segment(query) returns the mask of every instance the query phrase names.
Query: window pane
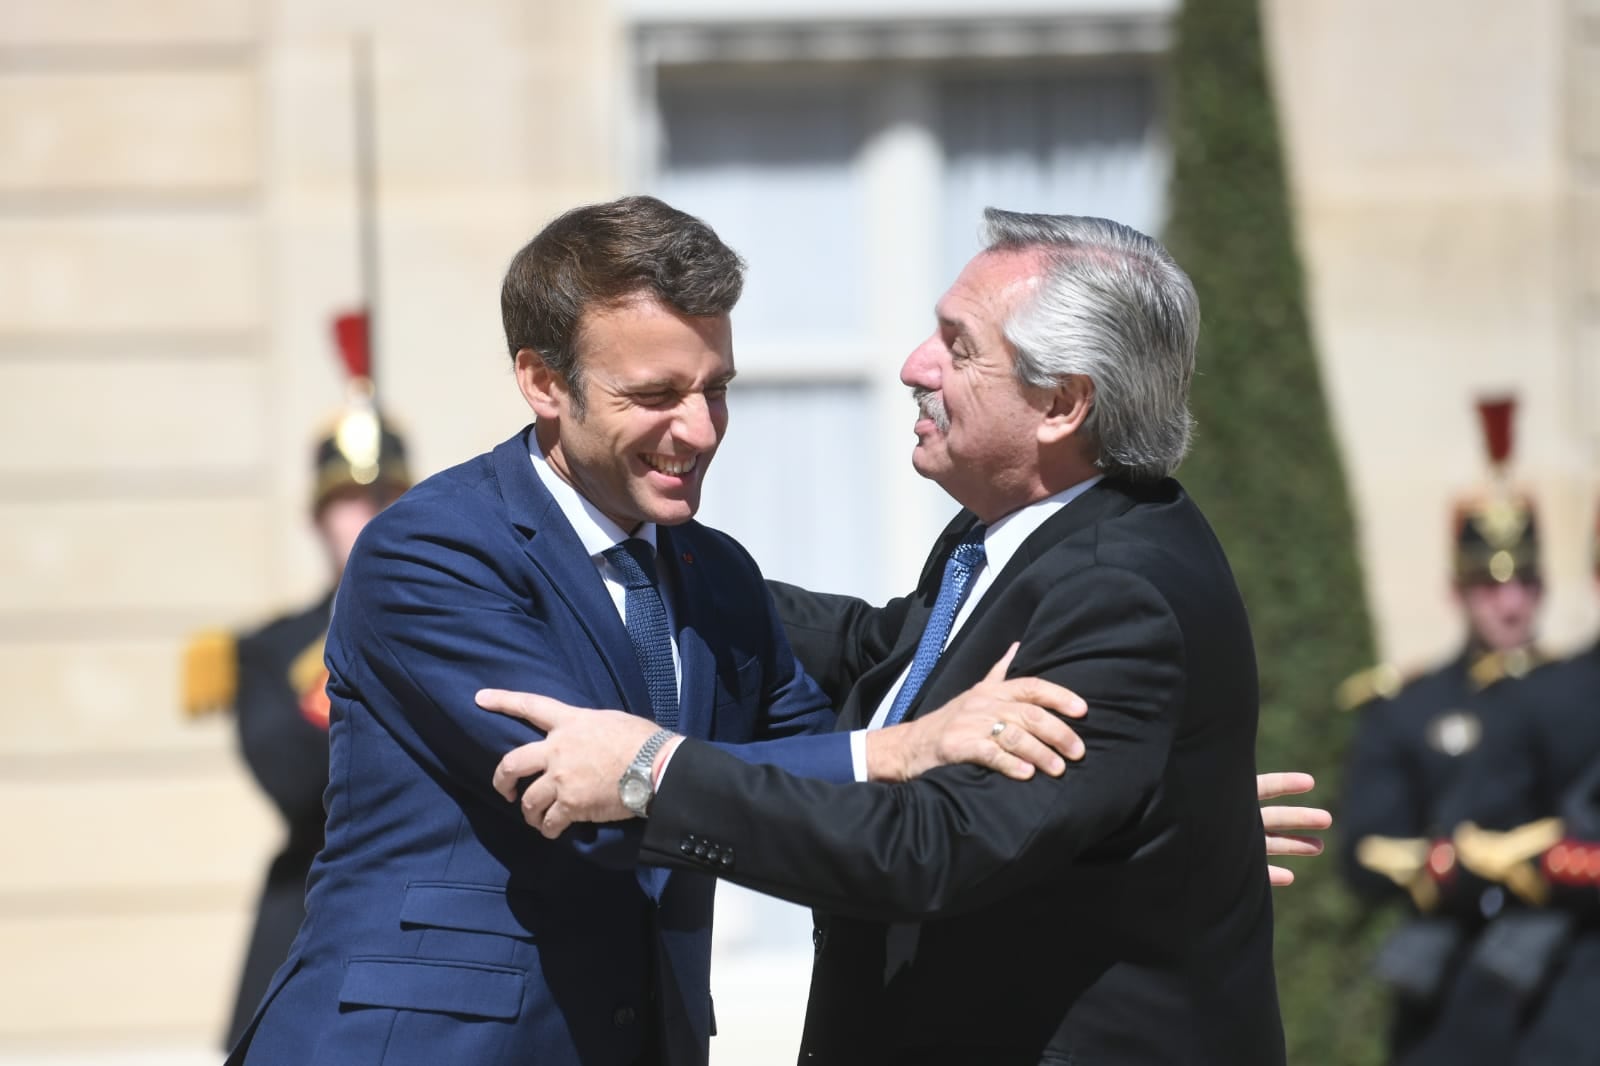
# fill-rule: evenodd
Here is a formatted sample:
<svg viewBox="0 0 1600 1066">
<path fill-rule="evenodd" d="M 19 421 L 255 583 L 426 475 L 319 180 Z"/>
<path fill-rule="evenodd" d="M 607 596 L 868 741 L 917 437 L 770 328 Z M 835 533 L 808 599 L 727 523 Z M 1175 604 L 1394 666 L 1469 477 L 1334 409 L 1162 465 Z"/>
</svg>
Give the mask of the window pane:
<svg viewBox="0 0 1600 1066">
<path fill-rule="evenodd" d="M 737 338 L 763 350 L 778 342 L 803 354 L 806 344 L 849 342 L 864 329 L 868 304 L 864 272 L 862 188 L 856 164 L 864 137 L 862 93 L 851 85 L 759 79 L 687 83 L 663 77 L 659 97 L 665 151 L 656 189 L 667 202 L 705 218 L 749 263 L 747 286 L 736 315 Z"/>
<path fill-rule="evenodd" d="M 947 160 L 944 179 L 945 263 L 952 278 L 979 246 L 982 208 L 992 206 L 1013 210 L 1103 216 L 1152 234 L 1160 229 L 1167 171 L 1153 76 L 1142 72 L 1088 72 L 1068 74 L 950 79 L 939 86 L 940 134 Z"/>
<path fill-rule="evenodd" d="M 700 520 L 739 539 L 758 561 L 766 575 L 819 590 L 861 593 L 876 587 L 872 549 L 878 542 L 878 508 L 870 480 L 870 465 L 858 458 L 869 410 L 867 390 L 859 385 L 764 385 L 736 383 L 730 392 L 730 429 L 706 479 Z"/>
</svg>

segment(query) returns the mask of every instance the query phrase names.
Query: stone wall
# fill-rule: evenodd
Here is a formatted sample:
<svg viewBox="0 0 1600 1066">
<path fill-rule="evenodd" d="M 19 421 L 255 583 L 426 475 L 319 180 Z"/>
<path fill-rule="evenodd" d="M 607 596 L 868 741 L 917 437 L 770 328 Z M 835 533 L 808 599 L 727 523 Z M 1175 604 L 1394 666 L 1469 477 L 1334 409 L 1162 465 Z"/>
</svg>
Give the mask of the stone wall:
<svg viewBox="0 0 1600 1066">
<path fill-rule="evenodd" d="M 360 299 L 353 140 L 352 39 L 372 39 L 380 178 L 380 372 L 385 400 L 408 429 L 424 472 L 495 443 L 524 422 L 498 333 L 498 283 L 506 260 L 548 215 L 612 192 L 620 37 L 602 6 L 511 0 L 458 0 L 450 5 L 230 0 L 15 0 L 0 19 L 0 669 L 8 692 L 0 726 L 0 956 L 7 960 L 0 1010 L 0 1051 L 217 1041 L 230 1003 L 254 894 L 280 831 L 237 760 L 227 716 L 187 724 L 178 713 L 178 657 L 186 634 L 206 625 L 247 625 L 315 597 L 325 577 L 306 514 L 311 442 L 342 396 L 328 322 Z"/>
<path fill-rule="evenodd" d="M 1597 76 L 1566 49 L 1579 16 L 1559 0 L 1506 6 L 1489 0 L 1431 0 L 1398 6 L 1375 0 L 1268 0 L 1265 7 L 1324 375 L 1355 492 L 1371 600 L 1384 653 L 1405 665 L 1447 655 L 1463 637 L 1447 590 L 1451 495 L 1482 482 L 1488 468 L 1472 402 L 1481 393 L 1514 389 L 1521 398 L 1514 474 L 1538 496 L 1546 535 L 1550 584 L 1544 629 L 1553 647 L 1568 647 L 1592 634 L 1598 611 L 1586 564 L 1594 501 L 1596 411 L 1592 381 L 1597 345 L 1574 330 L 1576 288 L 1595 286 L 1595 265 L 1576 267 L 1582 231 L 1571 207 L 1572 143 L 1580 125 L 1592 141 L 1595 122 L 1577 123 L 1572 108 L 1582 82 Z"/>
</svg>

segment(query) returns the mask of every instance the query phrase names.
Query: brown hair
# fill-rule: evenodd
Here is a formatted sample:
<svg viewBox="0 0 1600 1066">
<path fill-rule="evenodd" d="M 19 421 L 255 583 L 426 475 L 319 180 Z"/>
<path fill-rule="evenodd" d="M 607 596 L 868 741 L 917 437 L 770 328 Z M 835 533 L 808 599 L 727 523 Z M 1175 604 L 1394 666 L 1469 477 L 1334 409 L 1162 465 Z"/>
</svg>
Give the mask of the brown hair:
<svg viewBox="0 0 1600 1066">
<path fill-rule="evenodd" d="M 730 313 L 742 293 L 744 262 L 703 222 L 652 197 L 634 196 L 569 210 L 550 223 L 514 256 L 504 279 L 501 296 L 502 318 L 510 356 L 525 348 L 536 350 L 547 366 L 566 380 L 578 415 L 583 413 L 584 393 L 576 342 L 584 312 L 608 308 L 635 296 L 647 296 L 687 316 L 712 316 Z"/>
</svg>

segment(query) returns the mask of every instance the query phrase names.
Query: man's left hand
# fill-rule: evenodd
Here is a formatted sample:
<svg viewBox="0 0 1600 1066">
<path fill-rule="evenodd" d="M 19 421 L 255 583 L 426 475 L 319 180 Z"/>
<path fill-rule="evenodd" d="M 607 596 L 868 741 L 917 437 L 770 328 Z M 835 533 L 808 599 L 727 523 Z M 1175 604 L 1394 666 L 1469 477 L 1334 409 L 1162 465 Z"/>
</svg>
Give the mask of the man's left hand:
<svg viewBox="0 0 1600 1066">
<path fill-rule="evenodd" d="M 1014 642 L 982 680 L 937 709 L 912 720 L 869 732 L 867 739 L 867 768 L 870 781 L 906 781 L 938 766 L 967 762 L 990 769 L 1017 780 L 1028 780 L 1037 769 L 1059 778 L 1070 761 L 1084 757 L 1084 743 L 1066 721 L 1083 717 L 1088 708 L 1084 700 L 1068 689 L 1036 677 L 1007 678 L 1008 669 L 1020 646 Z"/>
<path fill-rule="evenodd" d="M 641 747 L 658 727 L 648 719 L 615 710 L 577 708 L 554 699 L 530 693 L 485 689 L 475 695 L 479 707 L 526 721 L 545 733 L 547 738 L 508 751 L 494 770 L 493 787 L 509 801 L 516 803 L 521 782 L 536 777 L 520 795 L 524 820 L 547 838 L 554 838 L 575 822 L 613 822 L 634 817 L 620 800 L 619 781 Z M 658 754 L 657 765 L 671 748 L 671 744 Z"/>
<path fill-rule="evenodd" d="M 1290 806 L 1265 806 L 1267 801 L 1287 796 L 1307 793 L 1315 787 L 1315 780 L 1310 774 L 1295 772 L 1264 773 L 1257 776 L 1258 800 L 1262 802 L 1262 816 L 1266 839 L 1266 851 L 1269 856 L 1315 856 L 1323 851 L 1323 843 L 1319 838 L 1302 835 L 1305 831 L 1325 830 L 1332 825 L 1332 816 L 1327 810 L 1314 807 Z M 1287 868 L 1268 864 L 1269 882 L 1276 887 L 1286 886 L 1294 882 L 1294 873 Z"/>
</svg>

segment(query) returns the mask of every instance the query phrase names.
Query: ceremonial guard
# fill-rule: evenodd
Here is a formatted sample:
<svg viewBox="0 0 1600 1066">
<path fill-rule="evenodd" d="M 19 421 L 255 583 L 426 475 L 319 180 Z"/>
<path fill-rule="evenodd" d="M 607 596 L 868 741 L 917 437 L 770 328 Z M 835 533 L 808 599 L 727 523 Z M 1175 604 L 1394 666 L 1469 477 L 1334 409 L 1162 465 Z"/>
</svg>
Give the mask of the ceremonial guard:
<svg viewBox="0 0 1600 1066">
<path fill-rule="evenodd" d="M 1485 936 L 1485 949 L 1475 953 L 1468 966 L 1512 994 L 1511 1042 L 1496 1061 L 1518 1066 L 1600 1064 L 1600 1041 L 1594 1040 L 1592 1015 L 1600 1003 L 1600 643 L 1567 659 L 1539 668 L 1520 686 L 1518 713 L 1497 718 L 1486 733 L 1483 751 L 1469 763 L 1453 803 L 1457 824 L 1453 842 L 1460 866 L 1475 876 L 1500 884 L 1522 906 L 1497 920 Z M 1600 526 L 1597 522 L 1594 549 L 1595 578 L 1600 581 Z"/>
<path fill-rule="evenodd" d="M 1512 401 L 1500 400 L 1478 405 L 1495 477 L 1485 489 L 1457 502 L 1454 515 L 1453 590 L 1468 630 L 1465 645 L 1447 664 L 1408 679 L 1392 667 L 1380 666 L 1347 680 L 1338 692 L 1341 707 L 1361 714 L 1347 763 L 1341 809 L 1340 867 L 1352 889 L 1371 902 L 1409 897 L 1412 913 L 1381 949 L 1374 968 L 1396 993 L 1390 1052 L 1399 1063 L 1431 1033 L 1473 937 L 1505 901 L 1502 887 L 1459 878 L 1450 836 L 1450 797 L 1470 759 L 1479 748 L 1489 719 L 1510 711 L 1516 686 L 1542 660 L 1532 641 L 1542 592 L 1537 525 L 1532 501 L 1509 486 L 1506 468 L 1511 454 Z"/>
<path fill-rule="evenodd" d="M 286 957 L 303 918 L 305 881 L 313 859 L 323 845 L 323 795 L 328 779 L 328 706 L 323 650 L 335 587 L 358 533 L 370 518 L 405 491 L 411 483 L 403 441 L 386 423 L 375 404 L 366 348 L 364 315 L 348 315 L 337 320 L 335 330 L 351 380 L 348 402 L 315 448 L 311 518 L 327 555 L 331 579 L 326 591 L 312 604 L 245 633 L 209 632 L 193 637 L 185 653 L 183 690 L 186 712 L 192 717 L 231 708 L 235 713 L 240 749 L 253 777 L 283 818 L 288 835 L 268 869 L 224 1047 L 232 1047 L 248 1023 L 274 972 Z"/>
</svg>

